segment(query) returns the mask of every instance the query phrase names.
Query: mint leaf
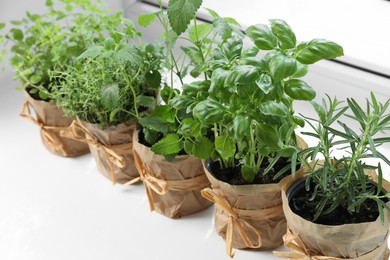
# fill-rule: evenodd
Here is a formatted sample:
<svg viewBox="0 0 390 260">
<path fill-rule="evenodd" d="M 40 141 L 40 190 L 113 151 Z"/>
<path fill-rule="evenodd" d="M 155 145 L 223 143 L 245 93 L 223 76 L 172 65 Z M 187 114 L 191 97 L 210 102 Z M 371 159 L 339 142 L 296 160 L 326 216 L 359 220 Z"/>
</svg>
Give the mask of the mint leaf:
<svg viewBox="0 0 390 260">
<path fill-rule="evenodd" d="M 205 137 L 200 137 L 202 138 L 198 139 L 194 142 L 194 146 L 192 148 L 192 154 L 197 157 L 202 159 L 206 159 L 210 157 L 211 157 L 212 153 L 214 150 L 214 146 L 213 144 L 209 139 Z"/>
<path fill-rule="evenodd" d="M 179 35 L 187 29 L 190 22 L 195 16 L 196 13 L 202 3 L 202 0 L 169 0 L 168 7 L 168 16 L 170 24 L 173 30 Z"/>
<path fill-rule="evenodd" d="M 156 18 L 157 20 L 157 14 L 155 13 L 150 13 L 152 14 L 147 14 L 139 16 L 138 18 L 138 22 L 140 26 L 145 27 L 149 26 L 153 21 L 155 21 Z"/>
<path fill-rule="evenodd" d="M 234 157 L 236 150 L 235 144 L 234 141 L 231 136 L 226 134 L 226 135 L 217 136 L 215 139 L 215 148 L 221 156 L 224 159 L 228 159 Z"/>
<path fill-rule="evenodd" d="M 115 84 L 113 84 L 101 86 L 101 96 L 103 103 L 103 104 L 106 108 L 110 110 L 114 110 L 118 105 L 120 97 L 119 94 L 119 88 L 118 84 L 113 83 Z"/>
<path fill-rule="evenodd" d="M 201 41 L 210 33 L 211 29 L 211 25 L 206 23 L 202 24 L 197 24 L 197 26 L 192 26 L 189 33 L 189 39 L 193 42 Z"/>
<path fill-rule="evenodd" d="M 177 134 L 169 134 L 159 141 L 152 146 L 151 149 L 154 153 L 162 155 L 167 155 L 176 154 L 183 149 L 183 142 L 182 142 Z"/>
</svg>

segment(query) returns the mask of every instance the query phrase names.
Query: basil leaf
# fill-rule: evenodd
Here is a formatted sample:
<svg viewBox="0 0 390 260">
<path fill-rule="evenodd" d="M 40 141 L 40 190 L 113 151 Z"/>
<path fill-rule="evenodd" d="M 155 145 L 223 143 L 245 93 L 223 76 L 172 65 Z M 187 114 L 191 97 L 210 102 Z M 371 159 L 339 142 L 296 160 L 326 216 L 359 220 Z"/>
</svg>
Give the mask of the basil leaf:
<svg viewBox="0 0 390 260">
<path fill-rule="evenodd" d="M 249 27 L 246 31 L 246 33 L 258 48 L 262 50 L 271 50 L 277 47 L 278 40 L 276 36 L 275 36 L 267 25 L 261 24 L 257 24 L 259 25 L 254 25 Z"/>
<path fill-rule="evenodd" d="M 307 83 L 302 80 L 296 79 L 290 79 L 292 80 L 288 80 L 285 84 L 285 88 L 284 89 L 286 94 L 292 98 L 296 100 L 307 100 L 309 101 L 315 98 L 316 94 L 316 93 L 313 88 L 308 85 Z"/>
<path fill-rule="evenodd" d="M 322 39 L 314 39 L 307 43 L 302 43 L 297 47 L 297 51 L 295 54 L 297 60 L 303 64 L 312 64 L 320 60 L 325 59 L 333 59 L 340 56 L 344 55 L 343 50 L 341 46 L 334 42 Z"/>
<path fill-rule="evenodd" d="M 293 75 L 297 68 L 297 64 L 295 59 L 282 54 L 275 54 L 271 59 L 269 63 L 269 67 L 271 74 L 272 77 L 275 82 L 286 78 L 292 75 Z"/>
<path fill-rule="evenodd" d="M 276 35 L 279 41 L 280 45 L 281 48 L 285 50 L 286 49 L 291 49 L 295 47 L 296 43 L 296 37 L 294 33 L 291 28 L 285 21 L 277 19 L 271 19 L 270 22 L 271 29 L 273 34 Z"/>
</svg>

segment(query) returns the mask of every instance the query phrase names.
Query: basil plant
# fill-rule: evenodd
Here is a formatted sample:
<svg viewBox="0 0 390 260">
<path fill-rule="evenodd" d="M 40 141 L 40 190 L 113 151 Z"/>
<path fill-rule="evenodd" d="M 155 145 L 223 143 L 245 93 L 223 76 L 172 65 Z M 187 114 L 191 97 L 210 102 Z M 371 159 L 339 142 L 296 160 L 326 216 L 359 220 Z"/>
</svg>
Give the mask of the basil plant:
<svg viewBox="0 0 390 260">
<path fill-rule="evenodd" d="M 308 71 L 308 65 L 323 59 L 332 59 L 344 54 L 342 47 L 331 41 L 320 39 L 315 39 L 308 42 L 297 43 L 295 34 L 287 23 L 281 20 L 270 20 L 269 26 L 264 24 L 250 26 L 246 31 L 253 45 L 244 49 L 243 39 L 234 35 L 225 38 L 212 52 L 212 58 L 207 62 L 206 79 L 202 81 L 184 85 L 182 94 L 172 99 L 169 104 L 177 109 L 184 109 L 193 115 L 192 121 L 182 126 L 189 135 L 185 140 L 184 147 L 189 147 L 188 151 L 196 156 L 200 154 L 198 150 L 202 149 L 202 158 L 211 157 L 214 162 L 218 162 L 222 168 L 238 168 L 247 183 L 252 183 L 256 175 L 261 171 L 266 174 L 273 170 L 274 165 L 282 158 L 290 158 L 288 164 L 279 171 L 274 173 L 274 180 L 290 170 L 295 172 L 297 154 L 299 150 L 294 132 L 297 127 L 304 125 L 304 120 L 294 113 L 294 101 L 298 100 L 311 101 L 316 94 L 313 88 L 301 79 Z"/>
</svg>

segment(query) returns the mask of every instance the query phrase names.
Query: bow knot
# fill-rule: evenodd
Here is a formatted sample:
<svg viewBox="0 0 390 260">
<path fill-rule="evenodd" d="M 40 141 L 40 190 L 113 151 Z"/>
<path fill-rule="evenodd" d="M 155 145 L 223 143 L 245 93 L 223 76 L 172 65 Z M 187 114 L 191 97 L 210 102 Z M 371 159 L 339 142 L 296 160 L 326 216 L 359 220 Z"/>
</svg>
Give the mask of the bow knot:
<svg viewBox="0 0 390 260">
<path fill-rule="evenodd" d="M 90 134 L 90 132 L 82 125 L 76 121 L 73 121 L 69 127 L 67 131 L 61 131 L 61 136 L 73 139 L 82 142 L 86 143 L 93 146 L 100 151 L 103 152 L 104 156 L 108 159 L 108 165 L 109 165 L 112 182 L 114 185 L 116 182 L 116 178 L 114 170 L 113 165 L 117 166 L 119 168 L 123 168 L 126 166 L 127 162 L 123 155 L 132 153 L 132 143 L 127 143 L 115 145 L 105 145 L 98 140 L 97 138 Z"/>
<path fill-rule="evenodd" d="M 149 166 L 143 163 L 140 157 L 137 152 L 133 149 L 134 159 L 135 165 L 137 170 L 140 175 L 141 176 L 128 182 L 124 185 L 129 185 L 139 181 L 143 181 L 145 185 L 148 199 L 151 211 L 154 211 L 154 205 L 152 197 L 150 193 L 149 188 L 155 192 L 160 195 L 165 195 L 169 190 L 186 192 L 187 191 L 199 190 L 206 187 L 210 185 L 205 173 L 190 179 L 178 180 L 170 180 L 160 179 L 154 176 Z"/>
<path fill-rule="evenodd" d="M 53 149 L 60 149 L 58 148 L 62 146 L 61 145 L 60 143 L 56 141 L 56 137 L 53 135 L 56 133 L 61 133 L 59 132 L 64 131 L 68 128 L 66 127 L 46 126 L 42 121 L 41 123 L 37 117 L 37 119 L 32 116 L 30 106 L 30 102 L 26 101 L 23 106 L 21 113 L 20 111 L 20 116 L 30 121 L 36 125 L 41 129 L 41 132 L 46 140 L 48 144 L 49 144 L 55 148 Z"/>
</svg>

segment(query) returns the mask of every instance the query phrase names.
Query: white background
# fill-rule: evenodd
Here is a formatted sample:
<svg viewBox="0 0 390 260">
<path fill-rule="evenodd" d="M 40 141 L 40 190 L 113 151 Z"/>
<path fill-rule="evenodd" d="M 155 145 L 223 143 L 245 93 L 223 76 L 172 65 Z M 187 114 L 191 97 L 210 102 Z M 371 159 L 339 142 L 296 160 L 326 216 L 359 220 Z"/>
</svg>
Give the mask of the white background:
<svg viewBox="0 0 390 260">
<path fill-rule="evenodd" d="M 117 260 L 182 259 L 194 260 L 205 259 L 230 259 L 226 256 L 224 241 L 214 232 L 212 207 L 200 213 L 177 220 L 173 220 L 155 213 L 150 213 L 143 185 L 127 187 L 119 185 L 114 186 L 98 172 L 95 163 L 89 154 L 75 159 L 58 157 L 48 152 L 41 143 L 38 128 L 34 125 L 18 116 L 24 100 L 21 92 L 14 90 L 19 84 L 11 80 L 12 73 L 8 67 L 0 76 L 0 168 L 0 260 L 83 260 L 87 259 L 100 260 L 113 259 Z M 314 67 L 306 80 L 318 91 L 318 98 L 323 97 L 325 92 L 343 98 L 350 95 L 362 101 L 372 89 L 383 99 L 389 96 L 387 80 L 328 62 L 324 62 Z M 26 9 L 38 11 L 43 8 L 39 1 L 21 0 L 1 0 L 0 5 L 0 20 L 6 21 L 21 17 Z M 235 259 L 276 259 L 271 252 L 258 252 L 237 250 Z M 138 4 L 127 9 L 127 14 L 134 19 L 138 14 L 151 11 L 149 7 Z M 156 27 L 144 31 L 145 39 L 150 40 L 158 34 Z M 297 104 L 297 111 L 308 113 L 307 105 Z M 114 9 L 123 7 L 119 1 L 111 1 Z"/>
</svg>

